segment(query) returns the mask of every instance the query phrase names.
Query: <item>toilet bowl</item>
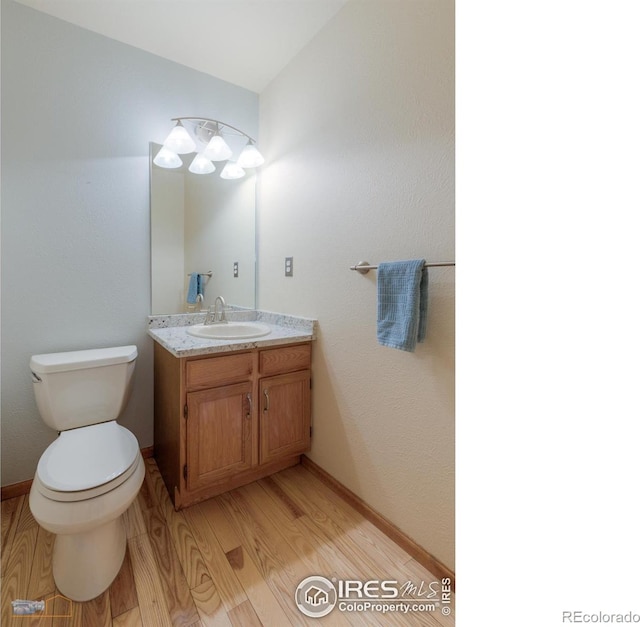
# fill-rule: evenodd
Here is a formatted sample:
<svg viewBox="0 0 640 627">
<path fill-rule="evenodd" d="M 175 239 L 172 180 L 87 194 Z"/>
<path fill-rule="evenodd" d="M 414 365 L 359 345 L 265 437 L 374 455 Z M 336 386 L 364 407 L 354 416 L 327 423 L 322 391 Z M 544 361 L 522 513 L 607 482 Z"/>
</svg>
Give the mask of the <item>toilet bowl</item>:
<svg viewBox="0 0 640 627">
<path fill-rule="evenodd" d="M 98 596 L 108 588 L 119 572 L 126 550 L 126 536 L 122 516 L 136 497 L 144 478 L 145 468 L 135 436 L 116 422 L 128 399 L 137 351 L 135 346 L 120 347 L 32 356 L 30 364 L 38 409 L 45 423 L 59 432 L 59 436 L 45 451 L 39 461 L 29 497 L 31 512 L 38 523 L 45 529 L 56 535 L 53 552 L 53 577 L 60 592 L 74 601 L 86 601 Z"/>
</svg>

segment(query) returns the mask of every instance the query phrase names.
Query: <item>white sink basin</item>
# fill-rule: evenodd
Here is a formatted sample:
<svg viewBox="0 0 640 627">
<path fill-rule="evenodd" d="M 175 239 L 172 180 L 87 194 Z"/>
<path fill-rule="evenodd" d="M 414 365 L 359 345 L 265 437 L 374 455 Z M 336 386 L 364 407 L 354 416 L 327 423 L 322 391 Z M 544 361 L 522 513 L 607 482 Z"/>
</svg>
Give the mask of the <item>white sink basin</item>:
<svg viewBox="0 0 640 627">
<path fill-rule="evenodd" d="M 253 338 L 267 335 L 272 332 L 266 325 L 255 322 L 230 322 L 226 323 L 219 323 L 208 325 L 200 324 L 187 327 L 187 333 L 193 336 L 210 339 L 225 339 L 227 340 Z"/>
</svg>

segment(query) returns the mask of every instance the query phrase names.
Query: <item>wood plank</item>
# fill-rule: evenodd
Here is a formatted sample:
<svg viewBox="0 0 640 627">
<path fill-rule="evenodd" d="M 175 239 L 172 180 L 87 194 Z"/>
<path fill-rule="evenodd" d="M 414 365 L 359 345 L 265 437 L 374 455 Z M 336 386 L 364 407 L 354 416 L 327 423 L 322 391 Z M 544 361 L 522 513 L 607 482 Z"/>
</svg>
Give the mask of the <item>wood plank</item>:
<svg viewBox="0 0 640 627">
<path fill-rule="evenodd" d="M 38 524 L 34 518 L 30 510 L 28 497 L 25 497 L 23 505 L 21 509 L 20 515 L 16 529 L 16 533 L 18 533 L 29 530 L 34 528 L 38 528 Z"/>
<path fill-rule="evenodd" d="M 170 499 L 158 468 L 154 463 L 149 463 L 148 468 L 148 475 L 153 489 L 171 535 L 174 546 L 184 574 L 190 589 L 197 587 L 209 580 L 210 576 L 199 549 L 188 524 L 182 512 L 176 512 Z"/>
<path fill-rule="evenodd" d="M 13 618 L 11 601 L 17 599 L 26 599 L 27 595 L 33 557 L 39 528 L 36 524 L 16 533 L 11 548 L 2 582 L 2 597 L 0 619 L 0 625 L 10 625 Z"/>
<path fill-rule="evenodd" d="M 329 578 L 337 575 L 333 565 L 324 558 L 315 548 L 306 535 L 301 532 L 286 515 L 284 509 L 266 493 L 260 485 L 254 483 L 243 487 L 234 492 L 234 499 L 240 495 L 244 498 L 251 514 L 268 532 L 272 538 L 280 536 L 285 544 L 297 554 L 298 560 L 304 563 L 307 573 L 317 573 Z"/>
<path fill-rule="evenodd" d="M 243 587 L 261 623 L 267 627 L 282 627 L 292 624 L 253 561 L 245 552 L 242 546 L 238 546 L 225 554 L 230 564 Z"/>
<path fill-rule="evenodd" d="M 209 572 L 190 528 L 182 512 L 174 512 L 169 520 L 168 525 L 180 563 L 182 564 L 184 574 L 190 589 L 197 587 L 211 579 Z"/>
<path fill-rule="evenodd" d="M 54 594 L 56 587 L 53 577 L 52 568 L 53 547 L 55 539 L 55 535 L 47 531 L 41 527 L 38 527 L 38 533 L 34 552 L 29 584 L 26 599 L 41 600 L 50 595 Z"/>
<path fill-rule="evenodd" d="M 228 614 L 230 621 L 234 627 L 262 627 L 262 624 L 257 615 L 250 601 L 247 600 L 234 608 Z"/>
<path fill-rule="evenodd" d="M 324 557 L 326 562 L 330 563 L 333 568 L 333 575 L 342 579 L 353 579 L 371 576 L 371 571 L 367 572 L 368 567 L 363 568 L 360 562 L 349 559 L 349 553 L 345 553 L 345 546 L 341 539 L 345 532 L 327 516 L 318 511 L 320 521 L 319 525 L 305 513 L 292 519 L 290 523 L 295 528 L 294 535 L 303 535 L 312 546 L 314 551 L 320 552 Z M 267 494 L 281 503 L 280 497 L 272 491 L 272 486 L 277 486 L 278 490 L 283 493 L 295 504 L 299 511 L 303 512 L 304 502 L 298 503 L 283 490 L 274 480 L 260 484 Z M 284 513 L 287 509 L 280 505 Z"/>
<path fill-rule="evenodd" d="M 171 627 L 171 621 L 163 593 L 163 589 L 150 542 L 147 534 L 132 537 L 128 542 L 128 546 L 131 559 L 132 568 L 138 599 L 138 606 L 144 624 L 155 627 Z"/>
<path fill-rule="evenodd" d="M 184 574 L 190 589 L 195 588 L 211 578 L 189 526 L 182 512 L 176 512 L 174 508 L 157 465 L 151 460 L 147 467 L 147 473 L 150 480 L 149 484 L 155 493 L 156 500 L 163 514 Z"/>
<path fill-rule="evenodd" d="M 206 565 L 190 528 L 182 512 L 172 512 L 169 520 L 167 524 L 172 537 L 175 548 L 187 582 L 190 589 L 197 587 L 211 579 Z"/>
<path fill-rule="evenodd" d="M 247 596 L 239 582 L 206 519 L 199 505 L 196 505 L 184 510 L 184 514 L 212 579 L 214 580 L 222 602 L 227 611 L 246 600 Z"/>
<path fill-rule="evenodd" d="M 53 615 L 52 627 L 84 627 L 83 618 L 83 603 L 72 601 L 57 591 L 53 598 L 47 600 L 47 611 L 50 611 Z"/>
<path fill-rule="evenodd" d="M 156 509 L 146 512 L 148 534 L 156 562 L 158 574 L 163 588 L 164 597 L 173 625 L 188 625 L 198 619 L 198 614 L 189 591 L 189 587 L 185 578 L 174 546 L 164 519 Z"/>
<path fill-rule="evenodd" d="M 129 550 L 127 545 L 122 566 L 118 574 L 109 589 L 109 594 L 112 618 L 116 618 L 122 614 L 127 613 L 138 606 L 138 601 Z"/>
<path fill-rule="evenodd" d="M 266 477 L 258 482 L 272 497 L 276 502 L 280 504 L 288 516 L 291 521 L 304 515 L 305 513 L 280 487 L 273 479 L 272 477 Z"/>
<path fill-rule="evenodd" d="M 199 614 L 202 625 L 206 627 L 230 627 L 230 622 L 226 610 L 215 585 L 213 581 L 210 579 L 190 591 Z"/>
<path fill-rule="evenodd" d="M 147 510 L 157 506 L 157 500 L 153 494 L 150 486 L 149 473 L 149 469 L 151 460 L 146 460 L 145 465 L 146 471 L 145 478 L 142 484 L 139 492 L 136 498 L 139 504 L 141 511 Z"/>
<path fill-rule="evenodd" d="M 99 596 L 82 604 L 83 627 L 111 627 L 112 623 L 111 610 L 110 612 L 109 590 L 107 590 Z"/>
<path fill-rule="evenodd" d="M 163 516 L 167 520 L 174 509 L 173 504 L 170 499 L 168 491 L 165 485 L 158 467 L 155 460 L 148 460 L 146 464 L 146 469 L 145 482 L 149 493 L 147 496 L 148 501 L 146 509 L 156 508 Z"/>
<path fill-rule="evenodd" d="M 1 512 L 1 533 L 0 558 L 1 562 L 0 571 L 0 576 L 4 577 L 6 564 L 9 556 L 15 535 L 18 522 L 25 497 L 21 496 L 1 502 L 0 506 Z"/>
<path fill-rule="evenodd" d="M 113 618 L 112 623 L 112 627 L 144 627 L 139 609 L 137 606 Z"/>
<path fill-rule="evenodd" d="M 242 547 L 254 562 L 260 574 L 266 581 L 290 621 L 296 624 L 313 625 L 313 620 L 303 616 L 295 604 L 294 592 L 299 582 L 310 574 L 308 569 L 280 534 L 263 518 L 259 520 L 247 499 L 240 493 L 240 489 L 217 497 L 227 516 L 242 540 Z M 327 624 L 334 619 L 325 617 Z M 338 624 L 345 622 L 337 618 Z"/>
<path fill-rule="evenodd" d="M 136 498 L 127 510 L 124 512 L 123 517 L 127 539 L 128 539 L 146 532 L 145 523 L 142 514 L 142 509 L 138 498 Z"/>
<path fill-rule="evenodd" d="M 239 546 L 242 543 L 240 538 L 226 516 L 217 497 L 201 502 L 198 506 L 208 522 L 220 545 L 225 553 Z"/>
<path fill-rule="evenodd" d="M 297 556 L 299 562 L 305 565 L 307 574 L 312 573 L 319 574 L 330 579 L 346 578 L 344 574 L 340 574 L 336 569 L 335 555 L 331 555 L 329 560 L 324 552 L 317 550 L 307 531 L 295 524 L 296 518 L 290 520 L 286 514 L 287 510 L 279 500 L 272 500 L 262 487 L 257 484 L 251 484 L 236 491 L 234 495 L 241 494 L 247 499 L 252 510 L 252 515 L 258 519 L 262 525 L 269 529 L 272 536 L 279 533 Z M 354 624 L 367 626 L 377 624 L 374 620 L 359 613 L 348 616 L 336 613 L 324 618 L 323 623 L 328 624 Z"/>
</svg>

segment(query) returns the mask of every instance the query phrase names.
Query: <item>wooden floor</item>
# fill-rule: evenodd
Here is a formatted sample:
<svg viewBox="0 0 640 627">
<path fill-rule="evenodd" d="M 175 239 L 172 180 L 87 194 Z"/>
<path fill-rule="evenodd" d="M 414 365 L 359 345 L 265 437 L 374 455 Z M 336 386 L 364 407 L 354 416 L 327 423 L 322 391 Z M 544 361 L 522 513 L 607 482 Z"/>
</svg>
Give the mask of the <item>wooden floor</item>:
<svg viewBox="0 0 640 627">
<path fill-rule="evenodd" d="M 26 495 L 2 502 L 2 597 L 1 626 L 93 627 L 232 626 L 238 627 L 304 625 L 426 625 L 434 627 L 453 627 L 454 615 L 444 616 L 439 607 L 435 611 L 402 615 L 376 612 L 340 612 L 337 607 L 323 619 L 306 618 L 295 605 L 294 594 L 299 581 L 311 575 L 361 580 L 386 579 L 427 585 L 438 580 L 302 466 L 297 466 L 179 512 L 174 511 L 153 458 L 147 461 L 147 474 L 139 496 L 124 516 L 128 540 L 127 551 L 122 569 L 110 588 L 98 598 L 86 603 L 71 603 L 57 592 L 50 569 L 54 536 L 37 525 L 30 512 Z M 15 599 L 47 600 L 46 617 L 13 616 L 11 602 Z"/>
</svg>

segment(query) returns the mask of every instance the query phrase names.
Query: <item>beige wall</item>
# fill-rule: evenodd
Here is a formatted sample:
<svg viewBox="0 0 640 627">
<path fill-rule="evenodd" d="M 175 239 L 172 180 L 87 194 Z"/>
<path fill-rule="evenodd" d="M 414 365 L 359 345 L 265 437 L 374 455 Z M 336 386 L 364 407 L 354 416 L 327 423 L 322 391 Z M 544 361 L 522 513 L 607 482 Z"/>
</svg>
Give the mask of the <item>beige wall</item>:
<svg viewBox="0 0 640 627">
<path fill-rule="evenodd" d="M 261 94 L 261 144 L 268 161 L 261 175 L 259 197 L 259 307 L 318 318 L 320 329 L 314 357 L 314 440 L 310 457 L 448 566 L 454 568 L 454 269 L 448 268 L 430 270 L 428 338 L 413 354 L 379 346 L 376 341 L 376 272 L 363 277 L 348 268 L 362 258 L 372 262 L 424 257 L 433 261 L 454 259 L 454 3 L 447 0 L 350 2 Z M 284 278 L 284 256 L 294 256 L 294 278 Z"/>
</svg>

